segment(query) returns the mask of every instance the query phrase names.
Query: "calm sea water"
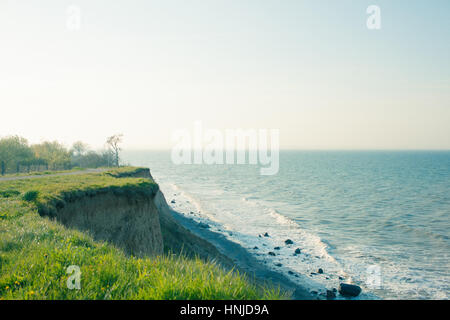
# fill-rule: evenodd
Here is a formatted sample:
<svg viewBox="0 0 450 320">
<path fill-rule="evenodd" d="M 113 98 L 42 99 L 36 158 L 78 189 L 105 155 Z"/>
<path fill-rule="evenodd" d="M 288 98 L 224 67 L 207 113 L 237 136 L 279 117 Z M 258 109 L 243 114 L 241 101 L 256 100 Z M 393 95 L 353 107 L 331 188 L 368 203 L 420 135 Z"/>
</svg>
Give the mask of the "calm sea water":
<svg viewBox="0 0 450 320">
<path fill-rule="evenodd" d="M 363 298 L 449 299 L 450 293 L 450 152 L 308 152 L 286 151 L 280 153 L 280 171 L 274 176 L 259 176 L 259 167 L 251 165 L 172 165 L 169 152 L 128 152 L 123 156 L 130 164 L 148 166 L 169 201 L 174 200 L 173 208 L 200 222 L 206 222 L 216 231 L 245 247 L 269 267 L 284 273 L 312 290 L 322 292 L 327 288 L 337 287 L 340 277 L 363 287 Z M 293 239 L 294 245 L 285 245 L 285 239 Z M 293 255 L 295 248 L 301 248 L 301 254 Z M 322 268 L 325 273 L 316 275 L 318 268 Z M 266 231 L 271 237 L 258 237 Z M 276 252 L 276 256 L 267 255 L 269 251 Z"/>
</svg>

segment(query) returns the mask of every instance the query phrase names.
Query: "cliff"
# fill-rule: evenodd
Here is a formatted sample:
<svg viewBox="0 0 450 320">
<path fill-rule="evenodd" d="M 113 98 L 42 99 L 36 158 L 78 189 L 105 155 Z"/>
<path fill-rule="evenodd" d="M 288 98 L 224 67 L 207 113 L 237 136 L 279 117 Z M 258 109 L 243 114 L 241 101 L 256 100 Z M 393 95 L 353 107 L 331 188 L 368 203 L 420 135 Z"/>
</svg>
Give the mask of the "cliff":
<svg viewBox="0 0 450 320">
<path fill-rule="evenodd" d="M 90 233 L 94 239 L 109 242 L 122 249 L 128 254 L 141 257 L 146 256 L 160 255 L 164 252 L 168 253 L 181 254 L 191 257 L 197 256 L 205 260 L 214 260 L 228 267 L 233 267 L 232 262 L 218 251 L 211 243 L 197 236 L 177 222 L 174 218 L 171 210 L 162 192 L 159 190 L 148 195 L 134 194 L 123 194 L 111 191 L 97 193 L 75 198 L 65 202 L 64 206 L 60 206 L 53 215 L 59 222 L 66 226 Z M 143 168 L 138 168 L 132 171 L 117 171 L 113 173 L 107 173 L 116 178 L 141 178 L 153 180 L 149 169 Z"/>
<path fill-rule="evenodd" d="M 243 275 L 204 260 L 209 259 L 221 260 L 216 248 L 200 238 L 203 234 L 194 235 L 181 226 L 177 213 L 171 211 L 157 185 L 151 178 L 148 169 L 130 168 L 121 168 L 108 171 L 82 172 L 0 181 L 0 299 L 36 299 L 40 300 L 85 299 L 191 299 L 195 300 L 212 299 L 278 299 L 285 296 L 270 286 L 261 286 L 250 281 Z M 68 284 L 71 277 L 67 270 L 71 266 L 79 267 L 81 272 L 81 290 L 68 290 Z M 200 256 L 204 259 L 191 258 L 185 255 Z M 179 254 L 161 254 L 164 252 L 183 253 Z"/>
<path fill-rule="evenodd" d="M 96 195 L 92 197 L 85 197 L 68 203 L 56 212 L 56 219 L 65 226 L 90 233 L 94 239 L 106 241 L 110 242 L 122 249 L 127 253 L 137 256 L 149 256 L 163 253 L 163 242 L 160 225 L 158 212 L 151 198 L 141 196 L 133 197 L 116 195 L 111 193 L 105 193 Z"/>
</svg>

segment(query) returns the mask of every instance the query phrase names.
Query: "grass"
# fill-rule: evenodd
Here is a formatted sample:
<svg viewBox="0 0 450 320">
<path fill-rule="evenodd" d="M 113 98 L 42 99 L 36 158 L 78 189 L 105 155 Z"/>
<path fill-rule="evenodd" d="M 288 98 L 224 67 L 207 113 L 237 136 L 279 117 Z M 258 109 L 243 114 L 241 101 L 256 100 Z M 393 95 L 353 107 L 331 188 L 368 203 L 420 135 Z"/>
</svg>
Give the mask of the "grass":
<svg viewBox="0 0 450 320">
<path fill-rule="evenodd" d="M 43 177 L 36 179 L 0 181 L 0 196 L 5 194 L 9 196 L 14 193 L 18 193 L 22 195 L 22 199 L 36 204 L 39 214 L 52 217 L 58 209 L 64 206 L 66 202 L 75 200 L 87 196 L 93 196 L 97 194 L 111 192 L 122 195 L 134 195 L 153 196 L 158 190 L 158 185 L 150 179 L 138 178 L 115 178 L 115 169 L 104 173 L 92 173 L 76 175 Z M 132 173 L 136 168 L 129 168 Z M 124 168 L 119 170 L 123 175 Z"/>
<path fill-rule="evenodd" d="M 110 244 L 94 241 L 89 235 L 76 230 L 71 230 L 47 217 L 65 202 L 83 196 L 112 191 L 122 194 L 153 195 L 159 188 L 151 179 L 136 178 L 115 178 L 114 172 L 54 177 L 45 177 L 30 180 L 0 181 L 0 299 L 278 299 L 286 297 L 277 289 L 255 284 L 245 276 L 235 271 L 227 271 L 212 262 L 207 262 L 200 259 L 168 254 L 153 258 L 138 258 L 125 255 L 122 251 Z M 67 286 L 68 275 L 67 268 L 71 265 L 78 265 L 81 271 L 81 290 L 70 290 Z M 119 176 L 126 175 L 127 169 L 120 169 Z"/>
<path fill-rule="evenodd" d="M 0 175 L 0 178 L 18 177 L 25 176 L 37 176 L 54 174 L 61 173 L 67 173 L 72 172 L 83 171 L 87 170 L 86 168 L 76 167 L 73 168 L 68 170 L 56 170 L 36 171 L 25 172 L 15 173 L 8 173 L 4 175 Z"/>
<path fill-rule="evenodd" d="M 129 177 L 142 172 L 142 171 L 146 171 L 149 169 L 138 167 L 119 167 L 121 168 L 116 168 L 112 170 L 105 172 L 105 174 L 116 178 L 120 178 Z"/>
</svg>

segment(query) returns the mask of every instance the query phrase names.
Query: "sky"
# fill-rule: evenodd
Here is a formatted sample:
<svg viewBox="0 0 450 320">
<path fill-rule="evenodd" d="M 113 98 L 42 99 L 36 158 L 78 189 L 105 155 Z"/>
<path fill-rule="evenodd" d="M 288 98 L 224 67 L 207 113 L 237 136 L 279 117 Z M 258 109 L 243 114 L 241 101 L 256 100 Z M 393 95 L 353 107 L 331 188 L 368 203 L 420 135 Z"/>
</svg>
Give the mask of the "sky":
<svg viewBox="0 0 450 320">
<path fill-rule="evenodd" d="M 21 134 L 34 144 L 44 140 L 58 140 L 69 146 L 75 141 L 82 140 L 94 148 L 102 148 L 108 135 L 124 133 L 124 149 L 171 149 L 171 135 L 175 130 L 192 129 L 195 121 L 201 121 L 204 128 L 219 129 L 279 129 L 281 149 L 450 149 L 450 1 L 320 0 L 182 0 L 136 1 L 46 0 L 36 1 L 0 0 L 0 136 Z M 370 4 L 380 6 L 381 30 L 369 30 L 366 24 L 369 14 L 365 11 Z M 76 23 L 77 9 L 80 13 L 79 28 Z"/>
</svg>

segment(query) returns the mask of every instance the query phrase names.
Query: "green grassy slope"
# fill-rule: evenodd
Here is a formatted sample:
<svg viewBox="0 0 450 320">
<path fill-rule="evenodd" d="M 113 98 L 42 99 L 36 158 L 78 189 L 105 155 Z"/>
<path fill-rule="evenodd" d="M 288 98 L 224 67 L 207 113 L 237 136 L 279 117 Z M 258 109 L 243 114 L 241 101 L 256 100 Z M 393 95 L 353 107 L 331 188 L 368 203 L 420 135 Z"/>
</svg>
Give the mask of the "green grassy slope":
<svg viewBox="0 0 450 320">
<path fill-rule="evenodd" d="M 159 188 L 151 179 L 138 178 L 115 178 L 119 176 L 126 176 L 126 171 L 135 169 L 120 169 L 119 174 L 111 173 L 96 173 L 71 176 L 50 177 L 28 180 L 0 181 L 0 299 L 276 299 L 284 297 L 279 290 L 258 286 L 239 273 L 226 271 L 216 264 L 198 259 L 171 255 L 141 259 L 127 256 L 121 251 L 110 244 L 97 242 L 88 235 L 76 230 L 70 230 L 45 216 L 41 216 L 39 212 L 50 216 L 67 201 L 88 195 L 111 191 L 122 194 L 154 194 Z M 81 270 L 81 290 L 67 288 L 67 268 L 71 265 L 78 265 Z"/>
</svg>

